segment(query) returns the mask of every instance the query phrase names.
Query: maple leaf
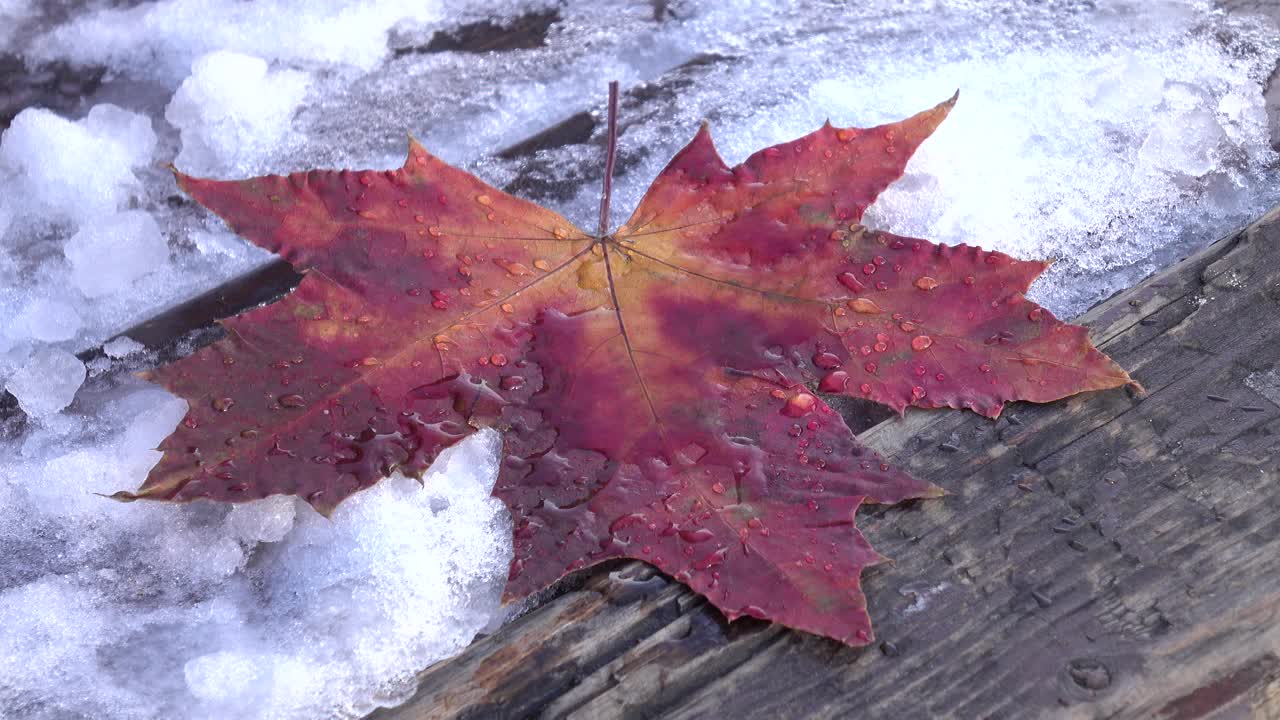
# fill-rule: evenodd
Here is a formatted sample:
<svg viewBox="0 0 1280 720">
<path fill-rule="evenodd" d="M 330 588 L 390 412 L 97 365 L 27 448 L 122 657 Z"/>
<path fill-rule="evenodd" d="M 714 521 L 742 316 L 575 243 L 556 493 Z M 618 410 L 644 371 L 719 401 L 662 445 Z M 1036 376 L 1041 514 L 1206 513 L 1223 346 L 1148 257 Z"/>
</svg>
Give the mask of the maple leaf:
<svg viewBox="0 0 1280 720">
<path fill-rule="evenodd" d="M 1044 401 L 1130 382 L 1129 375 L 1090 345 L 1085 329 L 1061 322 L 1022 295 L 1046 265 L 966 246 L 951 247 L 864 228 L 862 214 L 951 110 L 955 98 L 903 121 L 868 129 L 824 127 L 804 137 L 756 153 L 732 169 L 718 156 L 705 125 L 659 175 L 627 223 L 608 233 L 617 87 L 613 87 L 601 227 L 590 235 L 553 212 L 500 191 L 411 144 L 404 167 L 388 171 L 316 171 L 225 182 L 177 175 L 180 186 L 244 237 L 283 256 L 305 275 L 299 287 L 278 302 L 223 321 L 227 337 L 149 376 L 190 403 L 185 421 L 161 444 L 162 458 L 136 493 L 118 492 L 119 499 L 247 501 L 279 493 L 300 495 L 323 514 L 394 471 L 419 475 L 443 449 L 484 426 L 502 431 L 505 455 L 494 491 L 514 518 L 514 557 L 504 598 L 519 599 L 584 566 L 623 556 L 649 562 L 709 599 L 729 618 L 752 615 L 859 646 L 872 639 L 859 573 L 881 560 L 853 524 L 858 506 L 940 494 L 861 446 L 844 422 L 813 390 L 864 398 L 892 407 L 967 408 L 994 418 L 1008 400 Z"/>
</svg>

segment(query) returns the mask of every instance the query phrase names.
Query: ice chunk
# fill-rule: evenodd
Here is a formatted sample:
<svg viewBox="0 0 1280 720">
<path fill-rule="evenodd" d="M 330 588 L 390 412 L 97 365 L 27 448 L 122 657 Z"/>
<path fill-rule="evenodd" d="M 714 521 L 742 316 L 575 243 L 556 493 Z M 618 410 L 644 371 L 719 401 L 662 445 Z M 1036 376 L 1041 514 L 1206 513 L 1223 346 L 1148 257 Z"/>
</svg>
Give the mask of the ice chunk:
<svg viewBox="0 0 1280 720">
<path fill-rule="evenodd" d="M 229 528 L 237 538 L 250 542 L 276 542 L 282 539 L 293 526 L 295 514 L 295 498 L 281 495 L 267 498 L 257 502 L 238 505 L 232 509 L 227 518 Z"/>
<path fill-rule="evenodd" d="M 35 351 L 23 366 L 9 378 L 5 388 L 16 397 L 22 410 L 33 417 L 41 418 L 60 412 L 71 403 L 84 380 L 86 371 L 83 363 L 71 353 L 54 347 L 44 347 Z"/>
<path fill-rule="evenodd" d="M 84 121 L 72 122 L 44 109 L 27 109 L 18 114 L 0 139 L 0 169 L 7 168 L 18 175 L 15 181 L 27 206 L 11 208 L 29 213 L 44 213 L 81 223 L 116 210 L 130 195 L 139 191 L 139 182 L 132 169 L 148 160 L 154 151 L 156 140 L 148 118 L 110 105 L 94 106 Z"/>
<path fill-rule="evenodd" d="M 154 218 L 144 211 L 127 211 L 112 216 L 81 229 L 68 240 L 63 252 L 72 265 L 71 281 L 83 294 L 91 298 L 118 292 L 129 288 L 134 281 L 161 266 L 168 258 L 168 247 Z"/>
<path fill-rule="evenodd" d="M 144 351 L 145 347 L 140 343 L 126 336 L 119 336 L 104 344 L 103 349 L 104 353 L 109 357 L 119 359 Z"/>
<path fill-rule="evenodd" d="M 82 324 L 81 318 L 74 306 L 65 300 L 44 298 L 31 298 L 23 307 L 8 330 L 9 336 L 29 337 L 42 342 L 58 342 L 68 340 L 76 336 Z"/>
<path fill-rule="evenodd" d="M 157 144 L 157 138 L 152 128 L 151 120 L 145 115 L 128 111 L 112 104 L 100 104 L 91 108 L 82 123 L 91 136 L 112 144 L 131 166 L 141 165 L 151 157 Z"/>
<path fill-rule="evenodd" d="M 1192 178 L 1204 176 L 1217 166 L 1218 146 L 1225 136 L 1213 113 L 1204 108 L 1165 115 L 1152 128 L 1138 151 L 1139 171 L 1163 171 Z"/>
<path fill-rule="evenodd" d="M 197 174 L 226 173 L 244 175 L 260 171 L 263 159 L 298 141 L 290 126 L 292 115 L 303 99 L 309 84 L 308 74 L 293 70 L 269 71 L 265 60 L 238 53 L 219 51 L 203 56 L 194 63 L 191 76 L 182 83 L 165 111 L 165 118 L 181 132 L 182 148 L 175 163 L 185 171 Z"/>
</svg>

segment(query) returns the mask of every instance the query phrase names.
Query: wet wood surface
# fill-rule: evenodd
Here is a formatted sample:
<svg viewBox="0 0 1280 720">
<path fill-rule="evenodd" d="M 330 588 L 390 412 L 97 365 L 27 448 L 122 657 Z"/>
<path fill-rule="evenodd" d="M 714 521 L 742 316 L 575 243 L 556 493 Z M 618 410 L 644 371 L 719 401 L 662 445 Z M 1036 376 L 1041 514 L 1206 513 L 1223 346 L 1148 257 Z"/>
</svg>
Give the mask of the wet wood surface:
<svg viewBox="0 0 1280 720">
<path fill-rule="evenodd" d="M 869 570 L 864 583 L 879 638 L 862 650 L 749 619 L 728 624 L 700 598 L 637 562 L 598 568 L 565 592 L 454 658 L 425 670 L 418 694 L 406 705 L 374 714 L 384 719 L 531 717 L 1008 717 L 1121 718 L 1280 717 L 1280 485 L 1277 464 L 1280 421 L 1280 216 L 1280 211 L 1096 307 L 1082 318 L 1100 345 L 1146 386 L 1146 395 L 1124 390 L 1089 394 L 1046 405 L 1013 404 L 996 423 L 964 413 L 913 412 L 862 432 L 862 439 L 913 472 L 948 489 L 946 498 L 860 513 L 864 533 L 895 563 Z"/>
</svg>

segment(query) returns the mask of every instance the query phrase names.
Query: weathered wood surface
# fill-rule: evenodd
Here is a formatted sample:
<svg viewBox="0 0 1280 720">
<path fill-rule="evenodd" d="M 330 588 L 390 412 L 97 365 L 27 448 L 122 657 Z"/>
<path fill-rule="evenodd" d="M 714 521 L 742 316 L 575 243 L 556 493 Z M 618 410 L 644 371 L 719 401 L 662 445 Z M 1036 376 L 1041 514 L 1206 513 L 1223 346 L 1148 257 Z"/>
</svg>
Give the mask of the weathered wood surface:
<svg viewBox="0 0 1280 720">
<path fill-rule="evenodd" d="M 589 571 L 585 581 L 451 659 L 424 671 L 418 695 L 406 705 L 374 714 L 383 719 L 530 717 L 862 717 L 1280 718 L 1280 490 L 1276 439 L 1280 429 L 1280 208 L 1244 232 L 1223 240 L 1085 314 L 1095 339 L 1146 387 L 1147 395 L 1123 391 L 1090 394 L 1042 406 L 1015 404 L 995 423 L 970 414 L 917 412 L 877 425 L 860 436 L 894 461 L 950 490 L 947 498 L 861 513 L 863 532 L 895 562 L 869 571 L 864 582 L 878 633 L 877 644 L 861 650 L 751 620 L 729 624 L 695 595 L 635 562 Z"/>
</svg>

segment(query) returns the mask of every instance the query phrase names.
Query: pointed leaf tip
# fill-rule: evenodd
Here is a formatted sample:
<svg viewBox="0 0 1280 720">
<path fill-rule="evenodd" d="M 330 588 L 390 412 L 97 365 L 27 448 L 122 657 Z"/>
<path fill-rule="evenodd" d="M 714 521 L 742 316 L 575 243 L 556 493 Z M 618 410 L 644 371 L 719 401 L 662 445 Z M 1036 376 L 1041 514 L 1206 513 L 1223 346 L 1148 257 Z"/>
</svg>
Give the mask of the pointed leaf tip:
<svg viewBox="0 0 1280 720">
<path fill-rule="evenodd" d="M 425 153 L 426 151 L 424 147 L 418 139 L 411 133 L 406 133 L 407 143 L 407 152 L 406 163 L 411 160 L 412 160 L 415 154 Z"/>
</svg>

